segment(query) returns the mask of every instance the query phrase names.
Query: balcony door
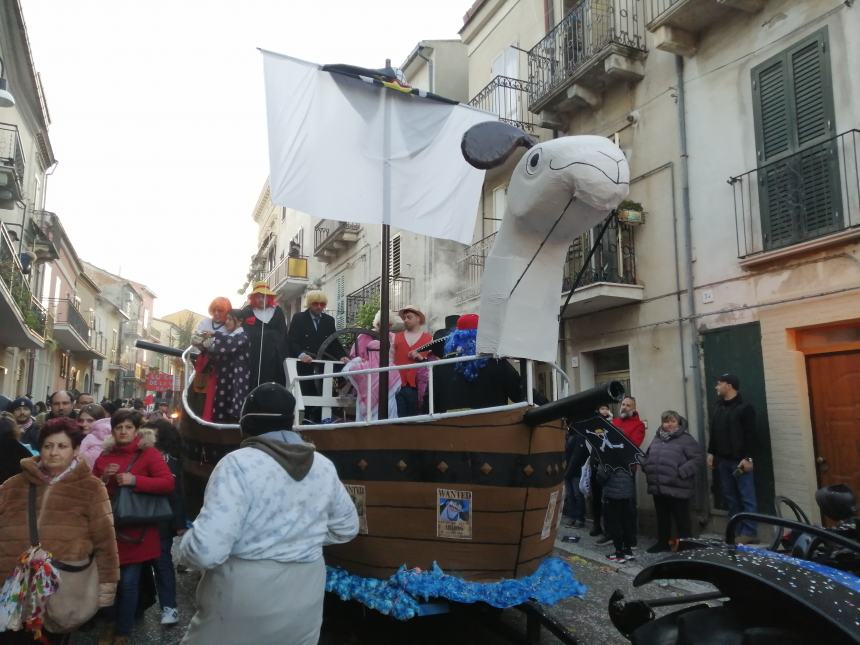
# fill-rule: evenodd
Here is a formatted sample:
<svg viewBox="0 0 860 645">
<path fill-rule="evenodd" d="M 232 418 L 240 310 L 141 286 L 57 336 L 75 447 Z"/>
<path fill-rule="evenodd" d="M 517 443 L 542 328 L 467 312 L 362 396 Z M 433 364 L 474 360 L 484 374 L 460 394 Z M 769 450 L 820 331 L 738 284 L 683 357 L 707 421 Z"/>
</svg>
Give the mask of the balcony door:
<svg viewBox="0 0 860 645">
<path fill-rule="evenodd" d="M 828 31 L 825 27 L 752 70 L 752 89 L 756 136 L 759 198 L 762 217 L 761 225 L 765 249 L 775 249 L 811 239 L 841 228 L 842 210 L 831 75 L 830 68 Z"/>
<path fill-rule="evenodd" d="M 490 111 L 499 115 L 502 119 L 514 121 L 522 121 L 519 100 L 521 93 L 508 87 L 506 83 L 500 79 L 495 88 L 492 100 L 495 104 Z M 511 46 L 506 46 L 493 61 L 491 67 L 491 78 L 495 79 L 500 76 L 512 79 L 519 79 L 518 51 Z"/>
</svg>

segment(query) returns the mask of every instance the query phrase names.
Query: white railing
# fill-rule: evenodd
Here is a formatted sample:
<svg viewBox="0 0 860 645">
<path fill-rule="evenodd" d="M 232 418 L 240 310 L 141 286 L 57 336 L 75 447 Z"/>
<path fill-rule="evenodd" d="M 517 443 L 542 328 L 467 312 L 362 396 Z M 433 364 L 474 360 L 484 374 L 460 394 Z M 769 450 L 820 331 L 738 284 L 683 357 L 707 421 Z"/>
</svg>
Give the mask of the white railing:
<svg viewBox="0 0 860 645">
<path fill-rule="evenodd" d="M 470 416 L 483 413 L 514 410 L 533 405 L 534 361 L 526 360 L 527 401 L 505 405 L 450 412 L 435 412 L 433 371 L 434 367 L 478 360 L 487 356 L 462 356 L 430 361 L 419 364 L 394 365 L 383 368 L 373 368 L 349 371 L 348 375 L 369 375 L 387 372 L 426 368 L 432 371 L 428 380 L 428 413 L 401 418 L 322 424 L 301 424 L 298 428 L 319 430 L 434 421 L 444 419 Z M 300 376 L 297 370 L 298 358 L 287 358 L 284 362 L 288 388 L 296 399 L 296 413 L 310 407 L 322 407 L 322 418 L 330 417 L 334 408 L 352 409 L 355 405 L 355 397 L 334 396 L 332 379 L 348 376 L 341 372 L 336 372 L 334 368 L 343 364 L 338 361 L 315 360 L 311 363 L 323 365 L 323 373 Z M 186 383 L 182 391 L 182 401 L 185 412 L 198 424 L 215 429 L 235 430 L 239 428 L 239 424 L 221 424 L 204 420 L 195 413 L 188 403 L 188 389 L 196 375 L 189 357 L 193 346 L 183 352 L 182 359 L 186 366 Z M 551 364 L 553 379 L 553 399 L 557 400 L 569 394 L 570 382 L 566 373 L 557 364 Z M 304 395 L 301 391 L 300 382 L 323 380 L 323 394 L 318 396 Z M 367 401 L 372 399 L 372 379 L 367 379 Z"/>
</svg>

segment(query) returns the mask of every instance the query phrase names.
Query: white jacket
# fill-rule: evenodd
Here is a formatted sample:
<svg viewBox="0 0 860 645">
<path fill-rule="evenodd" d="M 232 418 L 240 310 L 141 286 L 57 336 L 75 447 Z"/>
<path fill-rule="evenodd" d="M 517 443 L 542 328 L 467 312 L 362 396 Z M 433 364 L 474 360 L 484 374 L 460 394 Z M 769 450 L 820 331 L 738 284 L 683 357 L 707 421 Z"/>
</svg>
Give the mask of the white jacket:
<svg viewBox="0 0 860 645">
<path fill-rule="evenodd" d="M 191 529 L 183 536 L 180 546 L 180 561 L 196 569 L 212 569 L 222 564 L 230 557 L 252 560 L 272 560 L 280 562 L 312 562 L 322 557 L 322 545 L 347 542 L 357 535 L 359 526 L 357 512 L 331 461 L 319 453 L 313 453 L 313 462 L 306 476 L 297 481 L 290 476 L 281 464 L 268 454 L 256 448 L 244 447 L 228 454 L 217 463 L 206 487 L 203 506 Z M 266 433 L 262 438 L 292 444 L 303 444 L 296 433 L 285 431 Z"/>
</svg>

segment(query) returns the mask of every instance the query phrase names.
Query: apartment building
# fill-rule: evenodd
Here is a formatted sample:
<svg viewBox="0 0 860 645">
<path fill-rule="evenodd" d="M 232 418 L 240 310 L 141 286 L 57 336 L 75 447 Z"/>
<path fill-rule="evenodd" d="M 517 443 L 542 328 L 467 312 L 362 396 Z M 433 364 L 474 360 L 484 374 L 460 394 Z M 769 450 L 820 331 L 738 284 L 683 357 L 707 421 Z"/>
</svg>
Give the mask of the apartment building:
<svg viewBox="0 0 860 645">
<path fill-rule="evenodd" d="M 460 34 L 469 56 L 469 87 L 474 102 L 538 136 L 601 134 L 617 141 L 631 164 L 630 208 L 615 213 L 598 244 L 598 229 L 571 243 L 560 308 L 575 280 L 579 280 L 561 316 L 559 359 L 579 389 L 613 377 L 626 381 L 653 436 L 662 410 L 677 409 L 690 419 L 693 434 L 705 443 L 715 376 L 731 370 L 741 376 L 742 394 L 758 411 L 757 485 L 762 508 L 771 507 L 775 493 L 793 498 L 813 517 L 818 513 L 812 496 L 818 485 L 845 482 L 860 490 L 856 449 L 857 423 L 846 411 L 858 405 L 857 380 L 860 373 L 860 289 L 857 145 L 860 90 L 847 61 L 856 59 L 855 33 L 860 17 L 850 3 L 832 1 L 742 0 L 722 3 L 715 0 L 477 0 L 467 14 Z M 463 305 L 475 291 L 504 204 L 507 167 L 487 174 L 481 220 L 473 246 L 460 258 L 464 276 Z M 697 502 L 702 517 L 720 514 L 721 500 L 701 487 Z"/>
<path fill-rule="evenodd" d="M 39 76 L 36 72 L 19 1 L 15 0 L 0 5 L 0 143 L 0 394 L 10 397 L 29 392 L 35 395 L 44 391 L 46 374 L 37 375 L 37 366 L 45 360 L 41 353 L 50 337 L 52 322 L 38 296 L 38 288 L 45 265 L 56 259 L 56 249 L 46 241 L 40 227 L 41 210 L 44 206 L 46 175 L 56 162 L 48 132 L 50 119 Z"/>
</svg>

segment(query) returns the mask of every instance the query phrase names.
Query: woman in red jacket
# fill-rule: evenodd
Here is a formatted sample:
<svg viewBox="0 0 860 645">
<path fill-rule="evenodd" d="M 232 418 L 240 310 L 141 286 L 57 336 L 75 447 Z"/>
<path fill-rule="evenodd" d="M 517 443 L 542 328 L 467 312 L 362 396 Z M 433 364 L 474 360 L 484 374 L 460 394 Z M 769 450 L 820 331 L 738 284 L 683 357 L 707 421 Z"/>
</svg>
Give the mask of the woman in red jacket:
<svg viewBox="0 0 860 645">
<path fill-rule="evenodd" d="M 167 495 L 175 489 L 174 477 L 159 452 L 155 447 L 155 435 L 152 429 L 141 429 L 142 415 L 137 411 L 129 409 L 120 409 L 111 416 L 112 435 L 103 442 L 103 454 L 97 459 L 92 473 L 106 483 L 109 494 L 112 499 L 120 486 L 132 486 L 136 492 Z M 135 611 L 137 606 L 139 582 L 143 563 L 159 559 L 160 553 L 160 541 L 158 525 L 154 524 L 116 528 L 121 575 L 115 608 L 115 638 L 101 639 L 100 643 L 126 644 L 133 626 Z"/>
</svg>

